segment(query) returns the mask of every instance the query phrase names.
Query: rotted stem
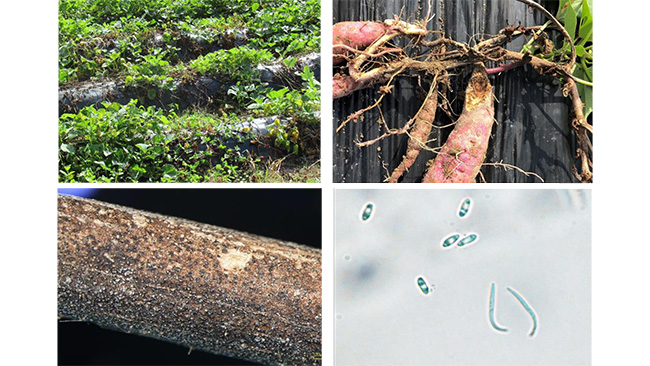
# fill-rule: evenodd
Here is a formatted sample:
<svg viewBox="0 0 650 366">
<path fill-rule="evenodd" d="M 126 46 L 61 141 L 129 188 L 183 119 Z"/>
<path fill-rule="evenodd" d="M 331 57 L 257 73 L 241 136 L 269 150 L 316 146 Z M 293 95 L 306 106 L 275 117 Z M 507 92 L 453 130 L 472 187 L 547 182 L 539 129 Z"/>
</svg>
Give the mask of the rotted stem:
<svg viewBox="0 0 650 366">
<path fill-rule="evenodd" d="M 515 0 L 525 4 L 536 9 L 541 12 L 558 28 L 570 45 L 571 49 L 570 59 L 569 63 L 564 66 L 566 71 L 570 73 L 575 63 L 576 57 L 576 52 L 574 44 L 572 39 L 570 35 L 564 27 L 550 12 L 540 5 L 530 0 Z"/>
<path fill-rule="evenodd" d="M 576 162 L 572 168 L 572 172 L 582 182 L 587 182 L 591 183 L 593 179 L 592 166 L 590 157 L 593 149 L 590 141 L 589 134 L 593 134 L 593 127 L 587 121 L 583 113 L 584 105 L 581 100 L 579 94 L 576 84 L 573 79 L 568 79 L 564 86 L 564 90 L 565 94 L 569 94 L 571 98 L 573 106 L 573 115 L 572 126 L 576 132 L 576 136 L 578 147 L 575 158 Z M 580 165 L 580 170 L 576 169 L 578 164 Z"/>
<path fill-rule="evenodd" d="M 320 365 L 321 338 L 321 251 L 299 245 L 181 219 L 168 217 L 86 199 L 60 195 L 58 201 L 58 317 L 91 322 L 103 327 L 160 339 L 198 349 L 267 364 Z"/>
</svg>

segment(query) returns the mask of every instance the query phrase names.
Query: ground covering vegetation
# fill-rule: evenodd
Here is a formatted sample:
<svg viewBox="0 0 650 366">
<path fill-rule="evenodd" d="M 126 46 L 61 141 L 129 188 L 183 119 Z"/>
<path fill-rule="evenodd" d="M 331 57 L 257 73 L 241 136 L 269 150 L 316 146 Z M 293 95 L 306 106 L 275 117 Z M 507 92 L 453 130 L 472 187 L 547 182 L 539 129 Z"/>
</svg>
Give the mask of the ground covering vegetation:
<svg viewBox="0 0 650 366">
<path fill-rule="evenodd" d="M 319 56 L 320 42 L 320 3 L 315 0 L 290 1 L 286 0 L 255 1 L 251 0 L 60 0 L 59 6 L 59 181 L 68 182 L 314 182 L 319 180 L 320 110 Z"/>
</svg>

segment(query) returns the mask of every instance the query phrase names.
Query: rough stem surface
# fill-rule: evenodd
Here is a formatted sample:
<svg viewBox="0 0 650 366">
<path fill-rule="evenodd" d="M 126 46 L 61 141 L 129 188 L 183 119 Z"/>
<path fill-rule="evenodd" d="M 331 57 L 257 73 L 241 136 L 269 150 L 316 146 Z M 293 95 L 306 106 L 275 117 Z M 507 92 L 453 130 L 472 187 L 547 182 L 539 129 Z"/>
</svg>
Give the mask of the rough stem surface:
<svg viewBox="0 0 650 366">
<path fill-rule="evenodd" d="M 60 195 L 58 199 L 58 311 L 59 317 L 91 322 L 104 327 L 156 338 L 198 349 L 267 364 L 320 364 L 321 338 L 321 251 L 299 245 L 181 219 L 154 214 L 92 200 Z"/>
</svg>

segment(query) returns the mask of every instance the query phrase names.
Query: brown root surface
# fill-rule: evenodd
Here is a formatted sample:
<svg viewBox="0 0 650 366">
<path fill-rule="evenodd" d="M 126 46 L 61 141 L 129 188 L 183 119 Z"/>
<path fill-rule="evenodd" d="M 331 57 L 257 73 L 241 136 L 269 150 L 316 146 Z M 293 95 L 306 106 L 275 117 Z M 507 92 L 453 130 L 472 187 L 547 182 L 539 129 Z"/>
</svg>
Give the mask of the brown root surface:
<svg viewBox="0 0 650 366">
<path fill-rule="evenodd" d="M 573 174 L 582 182 L 592 182 L 591 143 L 592 127 L 585 119 L 582 111 L 583 105 L 568 67 L 573 59 L 573 51 L 569 63 L 561 64 L 548 61 L 533 55 L 509 51 L 503 46 L 517 37 L 537 31 L 540 27 L 508 26 L 494 36 L 470 46 L 441 36 L 433 40 L 424 40 L 429 33 L 421 23 L 410 24 L 396 20 L 387 20 L 384 24 L 369 22 L 345 22 L 339 29 L 367 27 L 377 27 L 373 32 L 368 32 L 356 42 L 340 37 L 334 44 L 346 45 L 338 56 L 344 55 L 347 62 L 335 75 L 333 81 L 333 95 L 335 99 L 378 84 L 385 84 L 379 89 L 380 97 L 368 106 L 353 113 L 337 127 L 337 133 L 349 121 L 363 120 L 363 114 L 371 109 L 379 107 L 383 97 L 392 90 L 393 79 L 398 76 L 422 78 L 428 75 L 455 74 L 472 65 L 476 65 L 466 91 L 464 109 L 447 141 L 439 150 L 435 159 L 431 163 L 422 182 L 474 182 L 484 161 L 494 120 L 494 97 L 484 64 L 488 62 L 497 62 L 503 66 L 491 69 L 489 73 L 498 73 L 526 64 L 530 65 L 538 74 L 556 77 L 565 83 L 564 95 L 571 98 L 573 115 L 572 125 L 577 142 Z M 443 108 L 448 114 L 448 104 L 443 98 L 443 103 L 438 106 L 438 94 L 429 92 L 417 114 L 401 128 L 390 129 L 381 118 L 378 123 L 385 128 L 384 133 L 372 140 L 355 142 L 358 147 L 369 146 L 384 138 L 399 134 L 409 134 L 407 151 L 399 165 L 388 175 L 387 182 L 396 182 L 410 168 L 422 149 L 432 150 L 426 146 L 437 107 Z M 410 39 L 409 46 L 400 52 L 389 41 L 398 36 Z M 424 47 L 429 49 L 418 55 L 409 55 L 407 51 L 419 50 Z M 346 47 L 354 47 L 356 51 L 352 52 Z M 438 89 L 450 90 L 445 85 Z M 384 32 L 379 32 L 380 26 L 384 26 Z M 437 87 L 434 80 L 432 88 Z"/>
<path fill-rule="evenodd" d="M 426 147 L 427 139 L 431 131 L 433 122 L 437 108 L 438 101 L 437 86 L 436 79 L 434 79 L 424 103 L 416 116 L 414 125 L 411 131 L 406 154 L 398 167 L 394 169 L 387 181 L 390 183 L 397 183 L 398 179 L 412 166 L 422 149 Z"/>
</svg>

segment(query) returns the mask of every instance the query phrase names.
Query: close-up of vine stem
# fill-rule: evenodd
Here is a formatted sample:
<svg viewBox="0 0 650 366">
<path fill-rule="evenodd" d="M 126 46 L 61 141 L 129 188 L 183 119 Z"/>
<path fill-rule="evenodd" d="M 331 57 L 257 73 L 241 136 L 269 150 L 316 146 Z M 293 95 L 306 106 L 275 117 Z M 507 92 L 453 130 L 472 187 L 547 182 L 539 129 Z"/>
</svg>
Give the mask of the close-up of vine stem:
<svg viewBox="0 0 650 366">
<path fill-rule="evenodd" d="M 319 250 L 288 242 L 87 199 L 60 195 L 58 201 L 58 314 L 60 319 L 79 320 L 107 328 L 158 339 L 200 350 L 270 365 L 295 364 L 320 364 L 321 340 L 321 255 Z"/>
</svg>

